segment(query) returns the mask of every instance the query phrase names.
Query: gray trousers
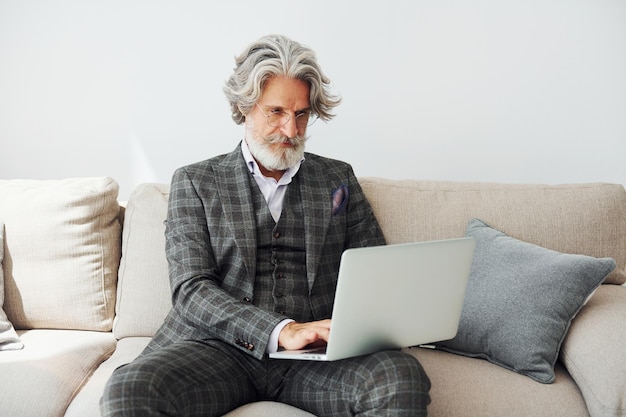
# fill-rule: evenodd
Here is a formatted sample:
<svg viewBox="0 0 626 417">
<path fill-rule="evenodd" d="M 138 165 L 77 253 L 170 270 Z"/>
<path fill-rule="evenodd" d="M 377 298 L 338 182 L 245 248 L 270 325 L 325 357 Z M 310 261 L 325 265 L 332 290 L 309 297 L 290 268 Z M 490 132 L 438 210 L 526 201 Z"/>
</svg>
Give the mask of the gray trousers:
<svg viewBox="0 0 626 417">
<path fill-rule="evenodd" d="M 320 416 L 345 416 L 378 417 L 427 416 L 430 382 L 419 362 L 412 356 L 396 351 L 385 351 L 365 356 L 332 362 L 284 360 L 257 360 L 233 347 L 217 341 L 183 341 L 140 356 L 131 363 L 117 369 L 109 381 L 101 402 L 102 417 L 159 416 L 220 416 L 244 404 L 261 400 L 271 400 L 286 403 Z"/>
</svg>

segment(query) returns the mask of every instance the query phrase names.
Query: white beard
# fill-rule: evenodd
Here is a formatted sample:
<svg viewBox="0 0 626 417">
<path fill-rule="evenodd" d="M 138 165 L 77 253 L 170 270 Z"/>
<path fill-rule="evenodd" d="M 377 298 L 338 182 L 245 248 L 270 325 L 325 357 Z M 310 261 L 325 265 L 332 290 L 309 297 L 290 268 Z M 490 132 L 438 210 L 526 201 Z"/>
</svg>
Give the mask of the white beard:
<svg viewBox="0 0 626 417">
<path fill-rule="evenodd" d="M 305 144 L 308 138 L 305 136 L 297 136 L 291 139 L 283 135 L 276 134 L 265 137 L 259 138 L 254 129 L 247 130 L 253 137 L 246 141 L 251 154 L 256 160 L 258 164 L 271 171 L 283 171 L 296 165 L 303 158 L 305 149 Z M 278 151 L 274 150 L 271 145 L 283 142 L 290 142 L 292 146 Z"/>
</svg>

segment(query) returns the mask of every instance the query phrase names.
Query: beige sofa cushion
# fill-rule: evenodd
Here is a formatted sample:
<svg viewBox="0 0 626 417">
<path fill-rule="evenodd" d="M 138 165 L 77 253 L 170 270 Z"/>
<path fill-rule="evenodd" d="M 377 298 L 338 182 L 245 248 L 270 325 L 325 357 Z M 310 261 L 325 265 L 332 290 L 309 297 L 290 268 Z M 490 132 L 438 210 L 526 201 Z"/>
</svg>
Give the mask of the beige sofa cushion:
<svg viewBox="0 0 626 417">
<path fill-rule="evenodd" d="M 123 251 L 120 265 L 114 334 L 119 339 L 130 336 L 152 336 L 160 326 L 171 307 L 171 294 L 168 276 L 168 267 L 165 255 L 165 222 L 170 186 L 162 184 L 146 184 L 138 185 L 131 195 L 127 204 L 124 218 L 123 239 Z"/>
<path fill-rule="evenodd" d="M 0 416 L 5 417 L 33 417 L 62 416 L 77 391 L 87 382 L 94 371 L 115 349 L 116 341 L 111 332 L 76 331 L 72 330 L 49 330 L 37 329 L 18 332 L 26 348 L 16 351 L 8 351 L 0 353 Z"/>
<path fill-rule="evenodd" d="M 105 385 L 116 368 L 133 360 L 140 354 L 152 338 L 146 337 L 126 337 L 118 341 L 116 349 L 112 356 L 103 363 L 96 371 L 74 399 L 63 417 L 86 417 L 99 416 L 99 400 L 103 393 Z M 242 406 L 235 410 L 228 413 L 223 417 L 270 417 L 278 416 L 301 417 L 315 417 L 311 414 L 288 405 L 274 402 L 256 402 Z"/>
<path fill-rule="evenodd" d="M 115 369 L 134 360 L 143 350 L 152 338 L 146 337 L 128 337 L 118 341 L 114 352 L 107 360 L 103 362 L 91 376 L 88 381 L 81 389 L 74 398 L 64 414 L 64 417 L 100 417 L 99 401 L 104 392 L 105 386 Z"/>
<path fill-rule="evenodd" d="M 269 401 L 260 401 L 244 405 L 224 415 L 223 417 L 274 417 L 278 416 L 301 417 L 315 417 L 315 415 L 287 404 Z"/>
<path fill-rule="evenodd" d="M 555 185 L 482 183 L 383 179 L 370 177 L 359 179 L 381 225 L 388 243 L 398 243 L 416 240 L 431 240 L 463 236 L 468 222 L 471 218 L 478 218 L 510 236 L 520 240 L 564 253 L 581 254 L 599 258 L 610 257 L 616 261 L 617 267 L 607 278 L 606 283 L 623 284 L 626 280 L 626 193 L 622 185 L 604 183 Z"/>
<path fill-rule="evenodd" d="M 579 417 L 589 417 L 583 397 L 573 380 L 567 375 L 567 371 L 557 363 L 555 381 L 551 384 L 540 384 L 525 376 L 511 372 L 487 361 L 455 355 L 436 350 L 418 348 L 404 349 L 419 359 L 431 381 L 431 403 L 428 408 L 428 417 L 472 416 L 533 417 L 552 417 L 556 416 Z"/>
<path fill-rule="evenodd" d="M 0 180 L 0 218 L 5 222 L 5 258 L 3 264 L 5 280 L 5 297 L 4 310 L 16 329 L 44 328 L 107 331 L 111 329 L 113 319 L 117 272 L 119 264 L 121 237 L 120 225 L 118 220 L 119 206 L 117 202 L 118 184 L 112 179 L 103 177 L 43 181 L 35 180 Z"/>
</svg>

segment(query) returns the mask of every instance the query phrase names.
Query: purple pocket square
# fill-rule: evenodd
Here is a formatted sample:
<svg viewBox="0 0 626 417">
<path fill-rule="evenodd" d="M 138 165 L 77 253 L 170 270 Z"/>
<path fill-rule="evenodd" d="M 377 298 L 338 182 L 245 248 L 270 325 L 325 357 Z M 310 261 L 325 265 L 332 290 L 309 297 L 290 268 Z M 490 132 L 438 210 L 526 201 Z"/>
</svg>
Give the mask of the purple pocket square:
<svg viewBox="0 0 626 417">
<path fill-rule="evenodd" d="M 335 190 L 332 194 L 332 216 L 336 215 L 341 214 L 346 210 L 349 194 L 349 190 L 346 185 L 342 184 L 340 187 Z"/>
</svg>

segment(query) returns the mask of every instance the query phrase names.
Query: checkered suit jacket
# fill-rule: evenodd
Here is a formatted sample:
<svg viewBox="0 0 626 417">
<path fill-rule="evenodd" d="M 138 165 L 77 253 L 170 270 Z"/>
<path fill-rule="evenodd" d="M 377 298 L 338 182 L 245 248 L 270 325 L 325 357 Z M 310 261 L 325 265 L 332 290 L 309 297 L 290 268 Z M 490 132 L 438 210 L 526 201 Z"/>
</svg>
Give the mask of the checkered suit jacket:
<svg viewBox="0 0 626 417">
<path fill-rule="evenodd" d="M 254 286 L 256 262 L 256 236 L 251 187 L 257 185 L 246 166 L 239 145 L 233 152 L 177 169 L 172 179 L 166 224 L 166 249 L 172 293 L 173 307 L 165 322 L 148 347 L 148 351 L 182 339 L 219 340 L 234 345 L 259 359 L 263 358 L 271 331 L 285 316 L 255 306 Z M 316 320 L 329 318 L 331 314 L 341 253 L 347 248 L 385 244 L 384 237 L 349 164 L 307 153 L 298 173 L 305 221 L 307 278 L 310 291 L 310 304 Z M 333 191 L 347 188 L 348 202 L 333 210 Z"/>
</svg>

